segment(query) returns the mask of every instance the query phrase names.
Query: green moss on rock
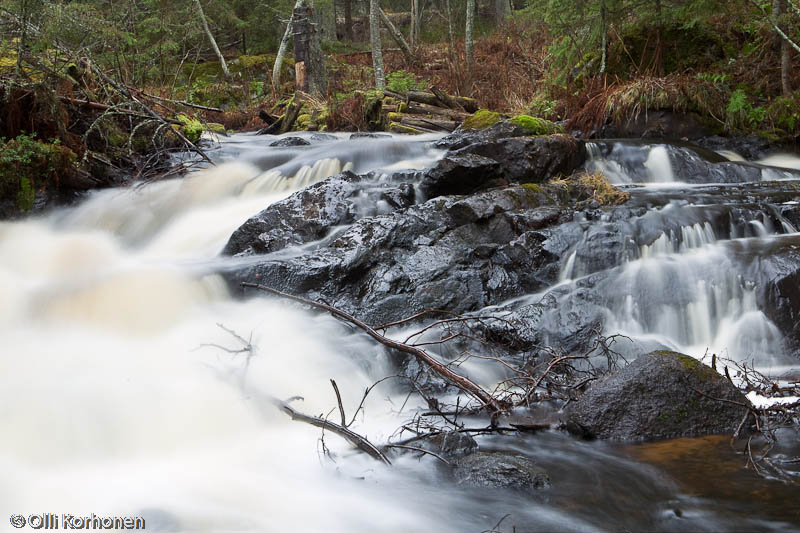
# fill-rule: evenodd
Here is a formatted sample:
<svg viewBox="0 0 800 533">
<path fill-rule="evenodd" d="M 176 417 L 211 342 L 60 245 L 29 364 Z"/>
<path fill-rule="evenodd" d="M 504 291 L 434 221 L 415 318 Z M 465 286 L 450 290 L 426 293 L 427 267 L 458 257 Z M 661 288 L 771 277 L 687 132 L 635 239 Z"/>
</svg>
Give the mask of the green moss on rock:
<svg viewBox="0 0 800 533">
<path fill-rule="evenodd" d="M 493 125 L 501 120 L 501 117 L 499 113 L 490 111 L 485 109 L 480 109 L 471 116 L 466 119 L 462 125 L 462 128 L 466 130 L 479 130 L 487 128 Z"/>
<path fill-rule="evenodd" d="M 527 190 L 537 193 L 543 193 L 544 191 L 541 185 L 532 183 L 524 183 L 526 184 L 522 184 L 522 187 Z"/>
<path fill-rule="evenodd" d="M 176 117 L 182 124 L 179 129 L 187 139 L 192 142 L 196 142 L 200 137 L 205 128 L 203 124 L 198 120 L 185 114 L 181 114 Z"/>
<path fill-rule="evenodd" d="M 547 135 L 559 133 L 565 133 L 564 129 L 560 126 L 550 121 L 528 115 L 521 114 L 516 116 L 511 119 L 512 123 L 523 128 L 531 135 Z"/>
<path fill-rule="evenodd" d="M 205 124 L 205 130 L 215 133 L 219 133 L 223 134 L 227 133 L 225 126 L 223 124 L 210 122 Z"/>
</svg>

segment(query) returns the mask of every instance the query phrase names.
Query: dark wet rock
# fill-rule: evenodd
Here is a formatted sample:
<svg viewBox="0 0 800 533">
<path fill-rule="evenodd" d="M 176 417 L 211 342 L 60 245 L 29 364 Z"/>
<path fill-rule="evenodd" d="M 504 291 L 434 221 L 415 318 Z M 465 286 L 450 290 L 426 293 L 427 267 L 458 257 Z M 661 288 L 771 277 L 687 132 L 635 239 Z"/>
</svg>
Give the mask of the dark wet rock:
<svg viewBox="0 0 800 533">
<path fill-rule="evenodd" d="M 436 166 L 426 172 L 420 186 L 420 190 L 426 198 L 432 198 L 443 195 L 470 194 L 479 190 L 508 183 L 500 179 L 498 175 L 499 164 L 495 160 L 473 154 L 448 154 L 438 162 Z"/>
<path fill-rule="evenodd" d="M 649 161 L 654 145 L 635 142 L 599 140 L 587 145 L 593 153 L 586 165 L 591 170 L 599 169 L 603 171 L 602 159 L 613 161 L 634 183 L 644 183 L 654 181 L 666 181 L 673 179 L 693 184 L 758 182 L 764 180 L 791 179 L 800 179 L 800 171 L 793 171 L 789 169 L 775 169 L 754 163 L 742 162 L 731 162 L 718 155 L 703 148 L 687 144 L 681 145 L 655 145 L 666 151 L 671 169 L 671 177 L 663 175 L 664 169 Z M 601 165 L 597 163 L 597 157 L 601 157 Z"/>
<path fill-rule="evenodd" d="M 507 138 L 491 142 L 475 143 L 455 151 L 456 155 L 473 154 L 489 158 L 498 162 L 500 175 L 510 183 L 542 183 L 556 176 L 569 176 L 584 163 L 585 151 L 583 145 L 573 137 L 568 135 L 548 135 L 544 136 Z"/>
<path fill-rule="evenodd" d="M 461 458 L 457 460 L 453 473 L 457 484 L 482 488 L 539 489 L 544 489 L 550 487 L 550 478 L 546 471 L 536 465 L 534 461 L 523 455 L 499 452 L 477 452 Z"/>
<path fill-rule="evenodd" d="M 307 140 L 300 137 L 291 136 L 289 137 L 285 137 L 275 141 L 269 144 L 270 147 L 283 147 L 306 146 L 312 144 Z"/>
<path fill-rule="evenodd" d="M 385 214 L 360 219 L 331 242 L 304 255 L 283 260 L 269 259 L 227 274 L 229 281 L 236 287 L 240 281 L 256 281 L 278 289 L 326 300 L 374 324 L 400 319 L 427 309 L 446 309 L 458 313 L 473 311 L 508 298 L 542 288 L 555 281 L 556 269 L 547 267 L 560 259 L 542 247 L 547 238 L 542 231 L 573 216 L 560 197 L 549 189 L 534 191 L 519 186 L 478 193 L 468 197 L 447 196 Z M 322 196 L 321 207 L 325 222 L 346 220 L 349 212 L 346 206 L 350 181 L 337 178 L 343 184 L 327 197 L 324 182 L 315 186 L 314 191 L 301 191 L 281 203 L 291 210 L 287 214 L 273 206 L 244 225 L 232 238 L 225 253 L 247 255 L 273 249 L 271 242 L 298 242 L 291 226 L 300 225 L 300 235 L 319 236 L 316 211 L 303 221 L 309 205 L 303 195 L 313 194 L 316 202 Z"/>
<path fill-rule="evenodd" d="M 420 445 L 420 447 L 437 454 L 447 459 L 460 458 L 475 453 L 478 449 L 478 444 L 474 438 L 467 433 L 456 431 L 448 431 L 424 440 Z"/>
<path fill-rule="evenodd" d="M 408 184 L 395 185 L 390 182 L 373 183 L 374 175 L 359 175 L 346 171 L 300 191 L 287 198 L 274 204 L 248 220 L 233 233 L 222 253 L 226 255 L 254 255 L 275 252 L 290 246 L 303 244 L 323 238 L 336 226 L 351 223 L 361 216 L 375 215 L 383 202 L 387 210 L 407 207 L 414 202 L 414 189 Z"/>
<path fill-rule="evenodd" d="M 708 129 L 703 125 L 703 121 L 696 113 L 676 112 L 665 110 L 649 110 L 644 113 L 640 113 L 634 118 L 621 123 L 610 123 L 605 125 L 591 136 L 626 138 L 666 139 L 675 140 L 687 138 L 696 139 L 709 134 Z"/>
<path fill-rule="evenodd" d="M 578 401 L 568 406 L 567 425 L 571 432 L 589 438 L 632 440 L 655 440 L 679 437 L 715 434 L 733 434 L 743 419 L 750 403 L 737 388 L 714 370 L 689 356 L 667 351 L 658 351 L 641 356 L 621 370 L 594 382 Z"/>
<path fill-rule="evenodd" d="M 747 264 L 747 277 L 756 282 L 759 307 L 776 326 L 785 337 L 786 346 L 791 352 L 800 353 L 800 237 L 792 235 L 769 241 L 753 243 L 751 246 L 733 251 L 739 259 Z"/>
<path fill-rule="evenodd" d="M 736 153 L 746 160 L 751 161 L 761 159 L 774 150 L 774 146 L 766 139 L 754 135 L 742 137 L 728 137 L 714 136 L 702 137 L 693 141 L 702 146 L 713 151 L 728 151 Z"/>
<path fill-rule="evenodd" d="M 434 147 L 445 149 L 456 150 L 472 144 L 493 142 L 501 139 L 517 137 L 528 136 L 529 132 L 523 127 L 508 120 L 504 120 L 482 130 L 465 130 L 459 129 L 447 136 L 433 143 Z"/>
<path fill-rule="evenodd" d="M 398 384 L 404 390 L 419 392 L 428 398 L 432 399 L 438 396 L 449 394 L 458 394 L 459 389 L 451 384 L 439 374 L 433 371 L 429 366 L 422 364 L 413 356 L 407 356 L 398 366 L 398 375 L 408 379 L 407 380 Z M 430 407 L 434 409 L 435 405 Z"/>
<path fill-rule="evenodd" d="M 391 138 L 391 134 L 386 134 L 366 132 L 358 132 L 350 134 L 349 140 L 357 139 L 361 139 L 368 138 L 372 139 L 385 138 Z"/>
<path fill-rule="evenodd" d="M 426 198 L 452 194 L 468 194 L 481 190 L 513 183 L 542 183 L 556 176 L 567 176 L 580 167 L 584 160 L 585 152 L 581 144 L 571 136 L 566 135 L 518 137 L 471 144 L 448 154 L 433 168 L 425 173 L 420 188 Z"/>
</svg>

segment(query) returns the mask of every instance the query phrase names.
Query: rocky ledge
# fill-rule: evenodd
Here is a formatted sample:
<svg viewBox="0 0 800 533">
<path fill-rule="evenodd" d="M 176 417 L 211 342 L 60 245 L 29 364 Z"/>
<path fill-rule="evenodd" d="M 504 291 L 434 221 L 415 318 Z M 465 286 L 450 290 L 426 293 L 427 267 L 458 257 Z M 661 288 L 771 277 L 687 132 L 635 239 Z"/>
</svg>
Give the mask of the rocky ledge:
<svg viewBox="0 0 800 533">
<path fill-rule="evenodd" d="M 243 281 L 329 303 L 371 325 L 386 324 L 430 309 L 499 315 L 503 319 L 477 327 L 488 341 L 503 346 L 504 356 L 515 365 L 543 345 L 575 353 L 590 346 L 592 333 L 602 329 L 611 313 L 609 306 L 627 295 L 634 280 L 625 265 L 660 249 L 675 250 L 723 240 L 760 235 L 764 228 L 791 228 L 800 221 L 800 195 L 793 182 L 757 182 L 731 188 L 709 185 L 654 192 L 632 186 L 623 192 L 587 171 L 583 144 L 568 135 L 527 137 L 511 124 L 500 123 L 484 131 L 456 133 L 436 143 L 449 150 L 433 169 L 357 175 L 347 171 L 322 181 L 264 209 L 235 231 L 223 253 L 245 259 L 224 273 L 232 289 L 239 292 Z M 570 408 L 566 422 L 575 433 L 588 437 L 623 439 L 653 439 L 732 432 L 740 425 L 749 404 L 731 384 L 692 358 L 672 353 L 651 351 L 665 347 L 652 340 L 651 344 L 632 343 L 627 352 L 635 362 L 595 383 Z M 799 312 L 790 305 L 798 270 L 791 241 L 772 260 L 775 276 L 755 292 L 757 300 L 794 317 Z M 721 285 L 735 278 L 732 292 L 762 282 L 749 274 L 747 253 L 730 253 L 734 246 L 698 258 L 695 268 L 711 269 Z M 696 154 L 687 156 L 683 165 L 703 170 L 702 176 L 717 183 L 739 181 L 757 167 L 704 161 Z M 640 320 L 645 324 L 684 293 L 664 290 L 653 296 L 644 282 Z M 456 460 L 456 479 L 465 484 L 494 484 L 490 478 L 474 481 L 470 471 L 490 472 L 487 466 L 474 467 L 472 461 L 496 462 L 492 456 Z M 774 324 L 791 339 L 800 336 L 795 321 L 778 316 Z M 534 472 L 522 485 L 534 487 L 546 486 L 546 479 Z M 501 479 L 503 468 L 517 460 L 503 457 L 496 477 Z M 446 390 L 445 383 L 434 383 L 433 392 Z M 416 375 L 412 359 L 405 372 Z M 676 270 L 669 275 L 679 279 L 687 275 Z M 679 158 L 688 148 L 669 152 Z"/>
</svg>

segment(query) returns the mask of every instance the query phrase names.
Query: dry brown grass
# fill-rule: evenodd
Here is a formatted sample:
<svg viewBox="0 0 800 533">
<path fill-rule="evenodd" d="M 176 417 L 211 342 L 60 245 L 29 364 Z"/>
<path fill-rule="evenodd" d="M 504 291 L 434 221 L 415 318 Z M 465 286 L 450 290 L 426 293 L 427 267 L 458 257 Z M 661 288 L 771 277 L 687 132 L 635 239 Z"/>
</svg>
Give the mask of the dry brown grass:
<svg viewBox="0 0 800 533">
<path fill-rule="evenodd" d="M 621 124 L 634 121 L 649 110 L 668 110 L 678 112 L 694 111 L 707 116 L 715 117 L 722 123 L 724 119 L 728 96 L 722 91 L 711 83 L 692 76 L 676 74 L 664 77 L 657 77 L 644 75 L 629 81 L 616 80 L 612 83 L 587 90 L 586 100 L 578 110 L 573 113 L 568 125 L 568 129 L 580 129 L 586 134 L 596 130 L 605 123 L 610 120 L 617 124 Z"/>
</svg>

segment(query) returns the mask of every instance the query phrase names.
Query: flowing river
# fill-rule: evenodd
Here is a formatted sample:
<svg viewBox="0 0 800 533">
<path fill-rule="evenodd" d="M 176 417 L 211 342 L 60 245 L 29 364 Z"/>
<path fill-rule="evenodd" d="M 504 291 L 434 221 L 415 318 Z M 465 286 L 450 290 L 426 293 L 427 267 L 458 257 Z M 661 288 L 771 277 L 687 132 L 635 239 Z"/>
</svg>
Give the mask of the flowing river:
<svg viewBox="0 0 800 533">
<path fill-rule="evenodd" d="M 423 138 L 325 138 L 302 147 L 268 148 L 266 138 L 235 134 L 212 152 L 219 166 L 176 179 L 94 193 L 80 205 L 21 221 L 0 223 L 0 426 L 4 437 L 0 445 L 0 515 L 63 514 L 144 517 L 148 531 L 388 531 L 482 532 L 511 515 L 497 530 L 538 531 L 672 530 L 676 531 L 797 530 L 800 521 L 793 489 L 743 470 L 744 458 L 729 451 L 726 439 L 706 438 L 635 446 L 576 440 L 555 430 L 528 437 L 478 439 L 483 448 L 500 447 L 529 454 L 552 474 L 553 488 L 531 495 L 456 487 L 431 457 L 399 456 L 385 468 L 328 433 L 288 419 L 265 399 L 303 396 L 294 405 L 306 413 L 338 416 L 330 379 L 336 379 L 348 416 L 352 416 L 366 387 L 392 373 L 385 351 L 335 320 L 267 297 L 233 298 L 218 272 L 241 259 L 217 257 L 233 231 L 257 211 L 309 184 L 349 168 L 358 173 L 429 167 L 443 155 Z M 776 372 L 791 372 L 798 363 L 783 347 L 781 335 L 756 298 L 753 274 L 761 248 L 800 245 L 796 224 L 773 201 L 771 210 L 723 209 L 706 201 L 718 192 L 686 183 L 671 167 L 664 147 L 617 145 L 604 151 L 596 145 L 590 163 L 629 187 L 641 214 L 625 228 L 628 236 L 611 262 L 596 260 L 597 236 L 621 230 L 612 220 L 576 221 L 581 235 L 561 265 L 560 282 L 545 293 L 524 297 L 536 302 L 549 294 L 560 303 L 542 319 L 556 337 L 570 310 L 600 315 L 607 333 L 622 333 L 632 338 L 630 352 L 664 345 L 700 357 L 708 350 Z M 353 428 L 376 443 L 386 442 L 420 404 L 386 383 L 369 396 Z M 600 300 L 585 301 L 585 280 L 607 272 Z M 625 169 L 632 160 L 644 161 L 642 178 Z M 764 179 L 783 179 L 782 171 L 768 168 Z M 797 159 L 786 158 L 780 166 L 797 165 Z M 255 348 L 248 354 L 237 336 Z"/>
</svg>

